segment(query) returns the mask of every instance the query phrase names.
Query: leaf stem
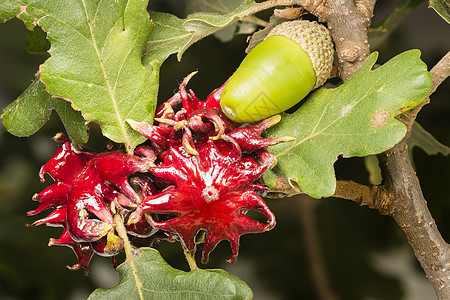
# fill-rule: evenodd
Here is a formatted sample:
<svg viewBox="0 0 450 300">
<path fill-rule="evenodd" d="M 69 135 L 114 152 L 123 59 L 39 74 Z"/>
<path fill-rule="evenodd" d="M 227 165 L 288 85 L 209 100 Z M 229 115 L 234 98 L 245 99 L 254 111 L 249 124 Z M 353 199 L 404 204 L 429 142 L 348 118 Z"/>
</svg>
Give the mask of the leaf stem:
<svg viewBox="0 0 450 300">
<path fill-rule="evenodd" d="M 261 19 L 254 16 L 245 16 L 242 21 L 248 23 L 257 25 L 263 27 L 267 27 L 269 24 L 270 23 L 266 21 Z"/>
<path fill-rule="evenodd" d="M 139 299 L 143 300 L 145 299 L 142 290 L 142 283 L 138 276 L 138 270 L 137 270 L 134 262 L 133 249 L 127 235 L 126 229 L 124 225 L 124 221 L 122 215 L 118 214 L 114 214 L 114 220 L 119 237 L 124 241 L 124 248 L 126 256 L 126 262 L 128 262 L 130 266 L 139 296 Z"/>
<path fill-rule="evenodd" d="M 191 251 L 184 248 L 184 245 L 183 248 L 184 254 L 189 265 L 191 271 L 197 269 L 198 269 L 198 267 L 196 263 L 195 257 L 196 249 L 195 249 Z"/>
</svg>

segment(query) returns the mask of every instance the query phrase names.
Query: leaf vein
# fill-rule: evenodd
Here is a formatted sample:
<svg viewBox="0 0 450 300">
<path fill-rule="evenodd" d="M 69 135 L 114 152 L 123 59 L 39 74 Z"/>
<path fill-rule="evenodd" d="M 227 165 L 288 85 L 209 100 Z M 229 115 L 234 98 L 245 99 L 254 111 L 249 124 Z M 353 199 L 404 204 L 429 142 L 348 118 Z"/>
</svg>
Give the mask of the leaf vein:
<svg viewBox="0 0 450 300">
<path fill-rule="evenodd" d="M 131 146 L 131 142 L 124 123 L 120 114 L 119 109 L 117 105 L 117 100 L 115 97 L 114 91 L 111 87 L 111 84 L 108 76 L 106 72 L 105 66 L 100 53 L 97 43 L 95 35 L 92 28 L 88 22 L 89 31 L 90 29 L 94 49 L 95 49 L 104 78 L 105 79 L 106 87 L 108 93 L 114 109 L 116 117 L 119 122 L 120 129 L 125 139 L 125 144 L 129 147 Z M 86 16 L 88 19 L 88 13 L 85 0 L 81 0 L 83 4 L 85 11 Z"/>
<path fill-rule="evenodd" d="M 287 148 L 275 156 L 280 157 L 284 155 L 288 152 L 300 145 L 302 143 L 317 136 L 318 135 L 322 134 L 329 128 L 338 121 L 345 117 L 341 115 L 341 116 L 332 121 L 332 122 L 316 133 L 313 132 L 310 136 L 294 144 Z M 367 97 L 375 92 L 377 92 L 373 90 L 374 85 L 383 78 L 383 76 L 379 76 L 370 86 L 366 91 L 366 93 L 352 105 L 350 110 L 351 110 L 362 101 Z M 337 93 L 333 96 L 332 100 L 327 103 L 324 110 L 325 112 L 330 103 L 331 103 L 336 99 L 338 94 L 343 91 L 343 89 L 339 89 Z M 320 123 L 320 120 L 323 118 L 324 112 L 319 119 L 318 123 Z M 318 125 L 316 123 L 315 129 L 316 129 Z M 386 73 L 382 74 L 385 75 Z"/>
</svg>

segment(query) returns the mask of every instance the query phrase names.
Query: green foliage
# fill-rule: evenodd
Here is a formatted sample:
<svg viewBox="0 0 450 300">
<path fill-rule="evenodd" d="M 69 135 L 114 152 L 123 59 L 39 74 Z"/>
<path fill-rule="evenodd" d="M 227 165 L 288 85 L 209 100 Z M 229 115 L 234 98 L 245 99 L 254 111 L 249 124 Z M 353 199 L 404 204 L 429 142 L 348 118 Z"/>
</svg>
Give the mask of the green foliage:
<svg viewBox="0 0 450 300">
<path fill-rule="evenodd" d="M 11 133 L 20 137 L 26 137 L 32 135 L 38 130 L 49 120 L 52 109 L 54 109 L 59 115 L 72 142 L 76 145 L 82 145 L 88 141 L 88 128 L 80 112 L 75 111 L 71 108 L 70 103 L 59 98 L 53 98 L 50 94 L 45 91 L 45 86 L 38 77 L 15 101 L 5 108 L 2 114 L 3 122 L 6 129 Z"/>
<path fill-rule="evenodd" d="M 53 108 L 59 114 L 72 141 L 79 146 L 88 140 L 86 121 L 99 123 L 105 135 L 117 142 L 124 142 L 131 148 L 145 140 L 122 121 L 127 118 L 151 122 L 156 102 L 160 65 L 172 54 L 177 53 L 179 59 L 193 43 L 211 34 L 218 35 L 226 41 L 236 32 L 236 23 L 248 17 L 248 9 L 255 5 L 254 1 L 193 0 L 191 11 L 206 11 L 202 3 L 223 4 L 223 10 L 212 9 L 208 12 L 194 13 L 183 19 L 167 13 L 150 13 L 152 25 L 145 10 L 148 1 L 128 0 L 87 0 L 83 1 L 27 0 L 3 0 L 0 4 L 0 23 L 18 15 L 32 31 L 26 41 L 26 48 L 33 53 L 48 50 L 47 31 L 52 45 L 50 59 L 42 67 L 42 81 L 37 78 L 20 97 L 3 111 L 2 117 L 6 129 L 17 136 L 29 136 L 38 130 L 48 119 Z M 283 121 L 270 132 L 270 136 L 294 135 L 298 140 L 269 149 L 277 154 L 279 163 L 272 173 L 266 173 L 265 180 L 281 175 L 296 180 L 305 191 L 316 197 L 332 195 L 335 182 L 333 164 L 338 156 L 363 156 L 384 151 L 404 137 L 405 128 L 393 117 L 419 103 L 429 91 L 429 77 L 417 51 L 403 53 L 375 71 L 371 71 L 377 55 L 370 56 L 364 68 L 338 89 L 317 91 L 294 115 L 286 115 Z M 387 247 L 386 232 L 395 232 L 395 228 L 379 226 L 380 219 L 376 212 L 368 216 L 354 205 L 330 201 L 318 210 L 322 220 L 323 250 L 328 255 L 333 283 L 355 299 L 370 295 L 386 299 L 391 281 L 372 271 L 367 275 L 368 267 L 357 258 L 380 246 Z M 56 291 L 53 299 L 61 299 L 60 295 L 67 295 L 68 287 L 74 288 L 76 278 L 83 278 L 80 272 L 70 273 L 62 267 L 66 260 L 52 255 L 62 249 L 40 250 L 48 255 L 42 260 L 50 263 L 36 262 L 27 253 L 45 245 L 46 231 L 30 242 L 23 237 L 31 230 L 11 230 L 28 221 L 15 217 L 30 208 L 28 203 L 13 213 L 9 205 L 19 205 L 19 198 L 29 198 L 22 187 L 34 181 L 11 182 L 24 174 L 34 174 L 38 168 L 24 167 L 12 160 L 1 177 L 0 190 L 10 202 L 0 210 L 6 225 L 2 231 L 2 257 L 8 262 L 2 270 L 10 289 L 25 290 L 21 284 L 26 281 L 27 293 L 41 299 L 52 299 L 47 295 L 34 295 L 35 290 L 42 289 Z M 137 299 L 135 275 L 141 280 L 145 299 L 240 299 L 252 297 L 252 292 L 245 283 L 221 270 L 195 270 L 188 273 L 171 268 L 153 249 L 142 249 L 141 255 L 135 259 L 136 271 L 126 262 L 119 267 L 121 278 L 119 285 L 110 290 L 97 290 L 89 299 Z M 298 216 L 287 200 L 270 206 L 279 206 L 280 228 L 268 234 L 267 242 L 248 243 L 241 256 L 248 259 L 264 256 L 251 267 L 264 269 L 259 276 L 267 278 L 267 283 L 279 285 L 279 295 L 297 296 L 300 288 L 303 295 L 310 295 L 307 287 L 292 285 L 293 277 L 312 286 L 308 273 L 300 270 L 307 264 L 302 242 L 294 237 Z M 425 0 L 407 0 L 378 28 L 370 32 L 382 39 L 397 26 L 406 14 Z M 449 154 L 449 150 L 415 124 L 409 147 L 419 146 L 429 153 Z M 429 3 L 448 22 L 448 2 L 435 0 Z M 38 276 L 45 267 L 57 278 L 65 278 L 61 286 L 46 277 Z M 340 234 L 371 227 L 370 230 L 353 236 Z M 354 273 L 365 274 L 363 281 L 353 281 Z M 251 40 L 257 43 L 267 31 L 262 31 Z M 371 120 L 380 121 L 384 126 L 373 128 Z M 371 179 L 371 183 L 379 183 L 380 177 Z M 21 192 L 20 197 L 12 198 L 11 194 Z M 291 214 L 292 222 L 287 222 L 286 214 Z M 272 17 L 271 26 L 280 21 Z M 370 43 L 372 48 L 377 41 L 373 38 Z M 15 144 L 9 138 L 5 144 Z M 373 159 L 369 169 L 377 164 Z"/>
<path fill-rule="evenodd" d="M 273 15 L 270 19 L 269 22 L 268 26 L 267 26 L 263 29 L 258 31 L 253 34 L 252 35 L 249 41 L 248 46 L 246 49 L 247 54 L 248 53 L 261 42 L 263 41 L 268 34 L 274 27 L 283 22 L 283 20 Z"/>
<path fill-rule="evenodd" d="M 245 1 L 241 0 L 188 0 L 186 11 L 189 13 L 202 12 L 214 12 L 222 14 L 222 15 L 230 13 L 237 9 Z M 228 42 L 232 40 L 237 32 L 245 31 L 246 33 L 253 32 L 256 28 L 256 24 L 245 22 L 238 22 L 225 27 L 214 34 L 214 36 L 222 42 Z M 252 16 L 251 19 L 256 18 Z"/>
<path fill-rule="evenodd" d="M 33 30 L 28 33 L 25 43 L 25 46 L 28 52 L 33 53 L 44 53 L 48 51 L 50 47 L 50 43 L 47 39 L 47 35 L 40 27 L 36 26 Z"/>
<path fill-rule="evenodd" d="M 244 282 L 222 270 L 207 270 L 197 269 L 187 272 L 174 269 L 165 262 L 157 250 L 149 248 L 141 248 L 139 254 L 134 258 L 135 270 L 128 261 L 119 266 L 118 271 L 121 276 L 120 281 L 116 287 L 106 290 L 99 289 L 90 295 L 89 300 L 106 299 L 174 299 L 252 299 L 252 293 L 250 289 Z M 136 277 L 140 282 L 136 285 Z M 142 293 L 142 298 L 140 296 L 139 289 Z"/>
<path fill-rule="evenodd" d="M 12 18 L 21 12 L 21 7 L 17 5 L 16 6 L 17 2 L 13 0 L 8 0 L 1 3 L 0 4 L 0 22 L 4 22 Z"/>
<path fill-rule="evenodd" d="M 433 8 L 447 23 L 450 23 L 450 1 L 448 0 L 430 0 L 429 7 Z"/>
<path fill-rule="evenodd" d="M 370 184 L 374 185 L 378 185 L 382 183 L 382 179 L 381 170 L 379 166 L 379 162 L 376 156 L 377 155 L 369 155 L 365 157 L 364 158 L 364 162 L 366 169 L 369 174 L 369 180 Z"/>
<path fill-rule="evenodd" d="M 186 11 L 190 13 L 199 12 L 216 12 L 222 14 L 226 14 L 231 12 L 244 2 L 243 0 L 187 0 L 187 6 Z"/>
<path fill-rule="evenodd" d="M 51 109 L 66 114 L 59 116 L 64 120 L 69 115 L 78 116 L 78 113 L 69 111 L 70 104 L 62 104 L 60 100 L 55 100 L 46 92 L 71 102 L 73 108 L 82 112 L 83 118 L 72 118 L 71 128 L 67 128 L 72 140 L 80 145 L 87 141 L 85 121 L 98 123 L 104 135 L 115 142 L 125 143 L 130 149 L 143 142 L 145 138 L 131 129 L 124 120 L 129 119 L 151 122 L 155 108 L 159 83 L 159 68 L 166 58 L 173 53 L 178 53 L 179 60 L 187 48 L 197 41 L 247 16 L 247 11 L 255 2 L 250 0 L 245 1 L 233 11 L 223 15 L 213 12 L 205 12 L 190 14 L 187 19 L 179 19 L 171 14 L 159 13 L 152 13 L 152 23 L 145 9 L 147 2 L 142 0 L 96 2 L 92 0 L 80 3 L 74 2 L 61 11 L 59 4 L 48 1 L 32 3 L 9 0 L 0 5 L 0 20 L 4 21 L 16 16 L 24 21 L 30 31 L 37 24 L 43 28 L 44 32 L 37 27 L 26 42 L 31 52 L 43 52 L 49 45 L 42 39 L 46 31 L 52 46 L 50 50 L 51 58 L 40 67 L 41 78 L 45 85 L 33 85 L 11 106 L 4 112 L 6 128 L 14 134 L 20 136 L 27 136 L 37 131 L 48 119 Z M 25 117 L 28 118 L 26 128 L 20 128 Z M 31 91 L 38 101 L 32 101 L 29 97 Z M 20 114 L 22 118 L 11 118 Z"/>
<path fill-rule="evenodd" d="M 247 10 L 256 3 L 251 0 L 246 0 L 233 11 L 227 14 L 223 15 L 213 12 L 200 12 L 191 14 L 185 19 L 180 19 L 171 14 L 151 12 L 152 21 L 155 25 L 155 28 L 148 38 L 147 46 L 143 54 L 143 59 L 144 63 L 154 59 L 161 63 L 169 56 L 174 53 L 177 53 L 178 60 L 180 60 L 184 52 L 193 44 L 203 38 L 241 19 L 247 15 Z"/>
<path fill-rule="evenodd" d="M 411 50 L 398 55 L 379 68 L 371 70 L 377 58 L 377 53 L 372 53 L 367 59 L 365 64 L 343 85 L 334 89 L 321 88 L 312 95 L 301 108 L 291 115 L 285 115 L 282 122 L 269 131 L 269 137 L 284 136 L 292 136 L 297 139 L 292 142 L 279 144 L 268 149 L 278 157 L 278 165 L 272 170 L 278 174 L 298 183 L 303 191 L 316 198 L 331 196 L 334 192 L 336 182 L 333 165 L 339 155 L 345 157 L 364 156 L 382 152 L 393 146 L 404 137 L 406 130 L 405 125 L 393 117 L 417 105 L 427 96 L 431 86 L 431 78 L 424 63 L 419 58 L 420 54 L 419 50 Z M 273 175 L 265 175 L 273 178 L 269 184 L 274 184 Z"/>
<path fill-rule="evenodd" d="M 93 0 L 83 2 L 73 1 L 65 3 L 65 9 L 61 9 L 60 2 L 44 1 L 34 2 L 9 0 L 0 9 L 0 15 L 5 19 L 20 11 L 19 18 L 23 20 L 30 30 L 37 23 L 47 32 L 52 46 L 50 50 L 51 57 L 40 68 L 41 77 L 46 86 L 48 92 L 71 102 L 75 110 L 81 110 L 86 120 L 100 124 L 103 134 L 115 142 L 124 143 L 131 149 L 146 139 L 131 129 L 124 121 L 128 118 L 151 122 L 155 108 L 158 86 L 159 66 L 155 64 L 144 67 L 141 62 L 141 53 L 152 27 L 146 10 L 147 0 L 115 1 L 111 0 L 98 2 Z"/>
<path fill-rule="evenodd" d="M 410 157 L 412 157 L 412 152 L 415 147 L 419 147 L 428 155 L 434 155 L 441 154 L 445 156 L 450 155 L 450 147 L 446 146 L 441 143 L 427 131 L 421 126 L 416 122 L 413 125 L 411 134 L 408 140 L 408 150 L 410 154 Z"/>
</svg>

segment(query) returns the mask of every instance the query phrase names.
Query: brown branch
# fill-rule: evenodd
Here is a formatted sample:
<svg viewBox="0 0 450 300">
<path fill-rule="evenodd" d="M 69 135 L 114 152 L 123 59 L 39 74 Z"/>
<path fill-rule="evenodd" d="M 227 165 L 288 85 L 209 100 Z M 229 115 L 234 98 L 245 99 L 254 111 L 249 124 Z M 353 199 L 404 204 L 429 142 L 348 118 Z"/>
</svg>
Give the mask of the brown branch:
<svg viewBox="0 0 450 300">
<path fill-rule="evenodd" d="M 450 51 L 431 69 L 430 73 L 432 77 L 433 82 L 432 87 L 430 94 L 434 93 L 439 85 L 447 78 L 450 77 Z"/>
<path fill-rule="evenodd" d="M 326 5 L 327 0 L 295 0 L 296 4 L 301 6 L 303 7 L 312 14 L 316 16 L 322 21 L 322 17 L 326 15 L 328 9 Z"/>
<path fill-rule="evenodd" d="M 427 204 L 422 192 L 419 181 L 415 173 L 410 160 L 407 149 L 406 138 L 390 150 L 378 155 L 383 178 L 383 186 L 392 196 L 390 200 L 386 203 L 389 213 L 403 230 L 417 258 L 434 288 L 435 292 L 439 299 L 450 299 L 450 248 L 441 235 L 428 209 Z"/>
<path fill-rule="evenodd" d="M 337 63 L 340 68 L 340 77 L 345 81 L 358 69 L 362 66 L 366 58 L 370 52 L 368 41 L 367 32 L 373 12 L 373 8 L 375 4 L 376 0 L 282 0 L 269 0 L 263 2 L 257 3 L 247 10 L 243 15 L 248 16 L 264 10 L 280 6 L 287 6 L 298 5 L 304 8 L 312 14 L 318 17 L 319 21 L 327 23 L 336 48 L 337 59 Z"/>
<path fill-rule="evenodd" d="M 336 191 L 336 195 L 378 209 L 381 213 L 391 215 L 403 230 L 417 258 L 434 288 L 439 299 L 450 299 L 450 247 L 443 239 L 428 209 L 417 177 L 412 166 L 407 149 L 406 138 L 390 150 L 378 155 L 384 181 L 381 187 L 367 187 L 351 182 L 339 182 Z M 326 3 L 328 8 L 327 15 L 322 17 L 327 23 L 334 41 L 338 58 L 338 65 L 341 71 L 341 78 L 345 81 L 362 65 L 370 51 L 367 38 L 367 29 L 369 25 L 374 2 L 369 0 L 361 1 L 339 0 L 334 1 L 330 0 Z M 447 58 L 438 69 L 443 71 L 431 73 L 441 74 L 440 79 L 433 78 L 434 84 L 438 79 L 441 83 L 446 77 L 442 73 L 448 72 Z M 402 118 L 411 124 L 420 108 Z"/>
<path fill-rule="evenodd" d="M 449 299 L 450 295 L 450 248 L 440 234 L 427 206 L 421 190 L 419 181 L 413 170 L 408 154 L 405 139 L 393 148 L 379 155 L 380 165 L 383 171 L 384 186 L 366 186 L 350 181 L 338 181 L 334 196 L 354 201 L 360 204 L 379 210 L 380 213 L 392 216 L 405 233 L 407 238 L 426 274 L 432 284 L 439 299 Z"/>
<path fill-rule="evenodd" d="M 407 149 L 406 138 L 398 144 L 384 153 L 378 155 L 384 181 L 383 186 L 392 196 L 389 206 L 390 214 L 404 231 L 407 238 L 428 278 L 432 284 L 439 299 L 450 299 L 450 246 L 442 237 L 429 211 L 417 177 L 410 160 Z M 450 75 L 450 51 L 431 71 L 433 82 L 431 93 Z M 419 107 L 403 115 L 401 119 L 407 125 L 410 130 L 417 114 L 424 105 L 430 101 L 428 97 Z"/>
<path fill-rule="evenodd" d="M 280 6 L 291 6 L 295 4 L 296 0 L 268 0 L 263 2 L 257 3 L 245 11 L 243 15 L 247 16 L 252 15 L 258 12 L 268 9 Z"/>
<path fill-rule="evenodd" d="M 366 206 L 370 208 L 378 210 L 381 214 L 389 214 L 388 209 L 388 204 L 391 198 L 388 192 L 381 186 L 369 186 L 363 185 L 352 181 L 342 180 L 337 182 L 335 192 L 332 197 L 335 197 L 353 201 L 357 203 L 362 206 Z"/>
<path fill-rule="evenodd" d="M 294 5 L 298 5 L 306 9 L 312 14 L 316 15 L 320 19 L 326 15 L 327 9 L 326 5 L 325 0 L 268 0 L 263 2 L 257 3 L 251 7 L 243 13 L 244 16 L 248 16 L 264 10 L 269 9 L 276 7 L 289 7 Z M 360 2 L 373 1 L 371 0 L 366 0 Z"/>
<path fill-rule="evenodd" d="M 338 300 L 339 298 L 331 286 L 327 272 L 319 239 L 319 235 L 317 231 L 317 223 L 315 217 L 314 207 L 318 200 L 306 196 L 301 199 L 294 199 L 294 205 L 299 209 L 297 209 L 299 217 L 300 226 L 302 230 L 305 241 L 305 243 L 309 264 L 314 285 L 319 298 L 323 300 Z"/>
<path fill-rule="evenodd" d="M 412 166 L 408 152 L 405 138 L 390 150 L 378 155 L 384 181 L 382 186 L 366 186 L 350 181 L 338 181 L 334 196 L 354 201 L 362 205 L 366 205 L 394 218 L 405 234 L 428 278 L 432 284 L 439 299 L 450 299 L 450 247 L 442 237 L 428 209 L 427 204 L 422 192 L 419 181 Z M 433 82 L 431 93 L 450 75 L 450 54 L 448 53 L 431 71 Z M 403 114 L 401 120 L 411 127 L 418 112 L 429 100 L 425 100 L 421 106 L 413 112 Z"/>
<path fill-rule="evenodd" d="M 371 19 L 373 16 L 373 12 L 376 1 L 377 0 L 355 0 L 355 5 L 360 12 L 366 17 Z"/>
<path fill-rule="evenodd" d="M 273 13 L 275 17 L 285 20 L 293 20 L 298 18 L 302 15 L 304 11 L 302 7 L 285 7 L 287 8 L 279 9 L 274 9 L 274 13 Z"/>
<path fill-rule="evenodd" d="M 392 216 L 403 230 L 417 258 L 434 288 L 439 299 L 450 299 L 450 247 L 442 237 L 428 209 L 417 177 L 412 166 L 407 149 L 406 139 L 404 139 L 391 149 L 378 155 L 384 181 L 382 186 L 374 187 L 369 187 L 348 181 L 340 181 L 337 185 L 335 196 L 352 200 L 362 205 L 367 205 L 378 210 L 382 213 Z M 340 77 L 345 81 L 362 66 L 370 52 L 367 32 L 373 12 L 375 0 L 296 0 L 295 4 L 299 5 L 317 16 L 320 21 L 327 23 L 336 48 L 337 64 L 340 71 Z M 435 87 L 447 77 L 449 66 L 447 57 L 438 68 L 432 74 Z M 400 118 L 410 128 L 417 114 L 422 106 L 429 102 L 428 98 L 420 107 L 405 114 Z M 273 3 L 278 1 L 269 1 Z"/>
<path fill-rule="evenodd" d="M 370 52 L 368 41 L 367 33 L 376 0 L 327 0 L 283 0 L 272 0 L 259 3 L 251 8 L 252 13 L 277 6 L 289 6 L 294 4 L 298 5 L 318 17 L 319 21 L 327 23 L 335 45 L 341 78 L 345 81 L 358 69 L 362 66 L 366 58 Z"/>
<path fill-rule="evenodd" d="M 345 0 L 327 1 L 328 13 L 320 18 L 326 21 L 335 45 L 337 57 L 337 62 L 340 72 L 340 77 L 345 81 L 357 70 L 364 64 L 365 60 L 370 53 L 367 32 L 373 11 L 374 1 L 359 1 Z"/>
</svg>

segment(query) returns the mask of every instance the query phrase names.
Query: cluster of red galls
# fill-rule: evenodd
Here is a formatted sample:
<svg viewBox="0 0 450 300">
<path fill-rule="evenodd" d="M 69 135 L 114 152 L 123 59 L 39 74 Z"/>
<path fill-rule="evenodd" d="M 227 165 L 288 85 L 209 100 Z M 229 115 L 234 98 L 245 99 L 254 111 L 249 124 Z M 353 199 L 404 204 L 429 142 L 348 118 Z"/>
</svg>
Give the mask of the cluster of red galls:
<svg viewBox="0 0 450 300">
<path fill-rule="evenodd" d="M 275 224 L 275 217 L 263 200 L 254 190 L 265 190 L 261 177 L 266 170 L 275 164 L 275 157 L 263 148 L 286 140 L 290 138 L 267 139 L 261 137 L 261 132 L 279 121 L 279 116 L 271 117 L 255 125 L 234 123 L 227 118 L 220 109 L 220 97 L 223 87 L 210 94 L 205 101 L 200 101 L 191 90 L 185 89 L 191 75 L 183 81 L 177 94 L 167 101 L 156 111 L 155 125 L 127 120 L 131 127 L 148 138 L 149 142 L 136 148 L 133 155 L 112 147 L 103 152 L 81 151 L 74 148 L 63 134 L 59 134 L 54 138 L 60 145 L 54 156 L 41 169 L 39 175 L 43 182 L 45 174 L 49 174 L 56 182 L 32 198 L 40 203 L 39 207 L 27 214 L 34 215 L 50 208 L 54 209 L 48 216 L 37 221 L 33 225 L 45 224 L 55 226 L 62 226 L 64 230 L 59 239 L 50 239 L 50 245 L 63 245 L 71 247 L 78 257 L 78 263 L 68 268 L 75 269 L 84 268 L 87 272 L 89 263 L 94 253 L 106 256 L 114 256 L 123 249 L 123 241 L 115 232 L 114 214 L 121 214 L 125 222 L 128 235 L 139 240 L 139 245 L 151 245 L 154 240 L 162 238 L 178 239 L 188 251 L 194 250 L 198 241 L 195 236 L 202 230 L 205 234 L 201 260 L 207 263 L 209 254 L 220 241 L 226 239 L 231 243 L 233 255 L 229 262 L 235 262 L 238 253 L 239 239 L 241 234 L 262 232 L 272 229 Z M 266 216 L 267 222 L 260 222 L 245 215 L 250 210 L 258 211 Z M 176 112 L 172 109 L 181 103 L 183 107 Z"/>
</svg>

